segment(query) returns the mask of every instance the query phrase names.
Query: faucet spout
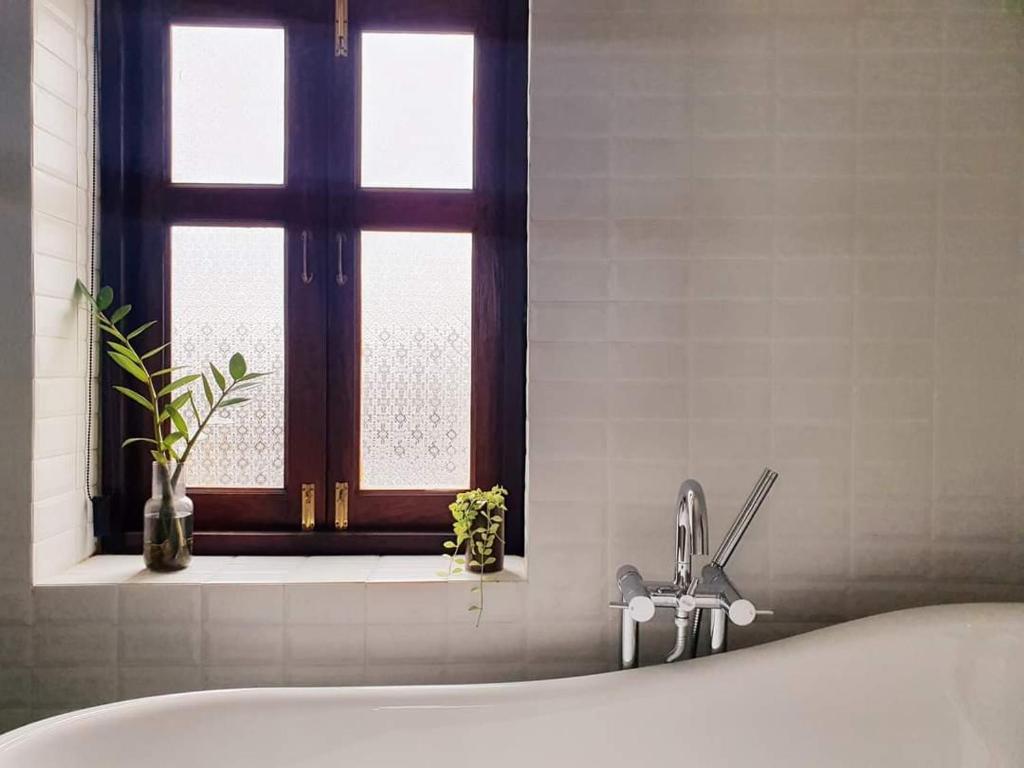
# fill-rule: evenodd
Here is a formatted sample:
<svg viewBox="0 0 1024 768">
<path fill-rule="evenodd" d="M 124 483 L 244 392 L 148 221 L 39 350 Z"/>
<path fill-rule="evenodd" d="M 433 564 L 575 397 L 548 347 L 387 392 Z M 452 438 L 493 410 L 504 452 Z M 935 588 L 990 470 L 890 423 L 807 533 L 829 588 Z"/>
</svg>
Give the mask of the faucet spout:
<svg viewBox="0 0 1024 768">
<path fill-rule="evenodd" d="M 691 585 L 693 569 L 692 560 L 694 554 L 708 554 L 708 537 L 707 514 L 704 492 L 700 483 L 693 479 L 687 479 L 680 486 L 676 502 L 676 570 L 674 576 L 674 583 L 677 588 L 685 590 Z"/>
</svg>

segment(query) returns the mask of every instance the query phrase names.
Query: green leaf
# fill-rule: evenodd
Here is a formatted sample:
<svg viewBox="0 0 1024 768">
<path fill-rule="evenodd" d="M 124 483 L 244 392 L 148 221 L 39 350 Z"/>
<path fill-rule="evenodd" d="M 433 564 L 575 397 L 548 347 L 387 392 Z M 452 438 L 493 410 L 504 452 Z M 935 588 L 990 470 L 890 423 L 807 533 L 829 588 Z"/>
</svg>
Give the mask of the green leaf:
<svg viewBox="0 0 1024 768">
<path fill-rule="evenodd" d="M 115 341 L 107 341 L 108 347 L 122 354 L 129 359 L 136 363 L 141 363 L 141 360 L 135 352 L 130 347 Z"/>
<path fill-rule="evenodd" d="M 98 309 L 102 312 L 109 308 L 113 301 L 114 296 L 112 288 L 109 286 L 103 286 L 96 297 L 96 304 Z"/>
<path fill-rule="evenodd" d="M 155 450 L 151 450 L 150 453 L 154 460 L 158 463 L 164 464 L 165 458 L 159 451 Z"/>
<path fill-rule="evenodd" d="M 80 279 L 76 279 L 75 284 L 75 292 L 86 299 L 91 306 L 93 310 L 98 309 L 95 298 L 92 295 L 88 288 Z"/>
<path fill-rule="evenodd" d="M 484 566 L 492 564 L 496 562 L 496 558 L 492 557 L 488 557 L 484 562 Z"/>
<path fill-rule="evenodd" d="M 211 361 L 210 365 L 211 371 L 215 381 L 221 392 L 224 392 L 226 388 L 226 381 L 224 376 L 216 366 Z"/>
<path fill-rule="evenodd" d="M 187 392 L 182 394 L 170 401 L 169 405 L 174 408 L 180 411 L 191 397 L 191 392 Z"/>
<path fill-rule="evenodd" d="M 132 307 L 129 303 L 118 308 L 110 317 L 109 321 L 111 325 L 115 325 L 126 317 L 131 312 Z"/>
<path fill-rule="evenodd" d="M 248 402 L 250 398 L 238 397 L 240 398 L 231 398 L 221 401 L 220 407 L 224 408 L 239 404 Z"/>
<path fill-rule="evenodd" d="M 167 342 L 140 356 L 140 360 L 146 360 L 158 354 L 170 346 L 170 342 Z"/>
<path fill-rule="evenodd" d="M 158 397 L 166 396 L 175 390 L 192 383 L 200 378 L 200 374 L 191 374 L 172 381 L 161 389 L 157 394 Z"/>
<path fill-rule="evenodd" d="M 479 605 L 472 605 L 467 608 L 468 612 L 480 611 L 481 609 Z"/>
<path fill-rule="evenodd" d="M 156 320 L 147 322 L 130 332 L 126 337 L 129 341 L 135 338 L 143 333 L 158 322 Z"/>
<path fill-rule="evenodd" d="M 151 378 L 155 378 L 159 376 L 167 375 L 175 371 L 180 370 L 185 366 L 173 366 L 171 367 L 165 368 L 151 373 Z"/>
<path fill-rule="evenodd" d="M 456 546 L 455 542 L 449 541 L 445 541 L 442 546 L 447 549 L 454 549 Z"/>
<path fill-rule="evenodd" d="M 169 404 L 166 409 L 177 431 L 182 433 L 187 434 L 188 430 L 187 424 L 177 407 Z"/>
<path fill-rule="evenodd" d="M 158 445 L 155 440 L 148 438 L 138 438 L 129 438 L 122 442 L 121 447 L 123 448 L 131 444 L 142 442 L 154 445 Z"/>
<path fill-rule="evenodd" d="M 149 383 L 149 378 L 143 368 L 120 353 L 115 351 L 108 351 L 108 355 L 123 369 L 140 381 L 147 384 Z"/>
<path fill-rule="evenodd" d="M 229 360 L 229 372 L 234 380 L 238 380 L 245 376 L 247 369 L 247 365 L 244 356 L 240 353 L 235 352 Z"/>
<path fill-rule="evenodd" d="M 207 402 L 208 406 L 212 408 L 214 401 L 213 393 L 208 379 L 205 374 L 201 374 L 202 383 L 204 395 Z"/>
<path fill-rule="evenodd" d="M 247 372 L 245 375 L 239 378 L 239 381 L 248 381 L 256 379 L 270 375 L 270 372 Z"/>
<path fill-rule="evenodd" d="M 164 438 L 162 447 L 167 448 L 171 448 L 176 443 L 186 438 L 186 435 L 179 431 L 177 431 L 169 434 Z"/>
<path fill-rule="evenodd" d="M 153 405 L 141 394 L 129 388 L 116 385 L 112 387 L 118 392 L 142 406 L 152 413 L 154 410 Z"/>
</svg>

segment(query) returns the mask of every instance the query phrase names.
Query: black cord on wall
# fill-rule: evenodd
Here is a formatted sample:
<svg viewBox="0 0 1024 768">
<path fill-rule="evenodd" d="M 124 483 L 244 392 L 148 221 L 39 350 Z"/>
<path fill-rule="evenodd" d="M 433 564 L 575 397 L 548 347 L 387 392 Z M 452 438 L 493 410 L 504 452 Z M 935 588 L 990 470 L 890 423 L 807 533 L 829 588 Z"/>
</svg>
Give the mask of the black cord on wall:
<svg viewBox="0 0 1024 768">
<path fill-rule="evenodd" d="M 92 29 L 92 133 L 91 137 L 90 188 L 89 247 L 87 284 L 92 295 L 96 295 L 96 261 L 99 232 L 97 211 L 99 206 L 98 173 L 99 153 L 98 143 L 99 117 L 100 0 L 93 0 Z M 94 464 L 93 445 L 95 393 L 95 340 L 96 328 L 92 312 L 88 313 L 86 426 L 85 431 L 85 489 L 91 500 L 93 517 L 93 536 L 101 538 L 109 533 L 109 513 L 106 501 L 100 492 L 93 496 L 95 468 Z"/>
</svg>

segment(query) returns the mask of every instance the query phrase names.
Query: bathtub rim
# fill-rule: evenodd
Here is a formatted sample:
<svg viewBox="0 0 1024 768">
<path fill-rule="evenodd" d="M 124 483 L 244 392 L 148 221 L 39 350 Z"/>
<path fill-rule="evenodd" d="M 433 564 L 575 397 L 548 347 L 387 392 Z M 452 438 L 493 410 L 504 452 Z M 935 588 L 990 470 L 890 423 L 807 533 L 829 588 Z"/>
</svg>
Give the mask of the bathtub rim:
<svg viewBox="0 0 1024 768">
<path fill-rule="evenodd" d="M 38 734 L 52 730 L 70 722 L 114 713 L 123 709 L 151 709 L 155 712 L 184 705 L 196 698 L 210 703 L 246 701 L 256 695 L 266 702 L 293 699 L 300 691 L 303 697 L 326 701 L 336 701 L 340 698 L 358 700 L 374 696 L 398 700 L 404 697 L 428 697 L 442 692 L 464 696 L 478 695 L 486 691 L 488 696 L 529 696 L 539 684 L 553 694 L 571 694 L 582 685 L 597 685 L 610 677 L 663 678 L 666 682 L 681 674 L 710 674 L 716 665 L 739 662 L 750 663 L 758 658 L 825 642 L 849 642 L 847 635 L 868 634 L 890 631 L 909 622 L 932 622 L 948 627 L 978 621 L 996 621 L 1004 617 L 1015 617 L 1024 620 L 1024 601 L 1018 602 L 989 602 L 944 604 L 898 609 L 838 623 L 807 632 L 713 656 L 704 657 L 681 664 L 656 664 L 630 670 L 613 670 L 587 675 L 504 682 L 412 685 L 308 686 L 275 686 L 200 690 L 161 694 L 106 703 L 56 715 L 25 725 L 0 735 L 0 756 Z M 951 624 L 949 617 L 959 618 Z"/>
</svg>

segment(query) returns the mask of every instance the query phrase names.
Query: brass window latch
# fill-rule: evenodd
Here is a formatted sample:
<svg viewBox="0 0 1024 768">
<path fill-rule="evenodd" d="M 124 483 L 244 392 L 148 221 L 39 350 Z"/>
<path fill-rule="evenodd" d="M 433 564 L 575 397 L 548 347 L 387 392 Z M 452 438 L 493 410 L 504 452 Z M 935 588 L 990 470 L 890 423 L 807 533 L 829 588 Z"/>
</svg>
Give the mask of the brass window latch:
<svg viewBox="0 0 1024 768">
<path fill-rule="evenodd" d="M 335 0 L 335 57 L 347 57 L 349 48 L 348 43 L 348 0 Z"/>
<path fill-rule="evenodd" d="M 335 528 L 338 530 L 345 530 L 348 526 L 349 484 L 346 482 L 340 482 L 335 484 Z"/>
<path fill-rule="evenodd" d="M 313 530 L 315 526 L 316 496 L 316 486 L 312 483 L 304 483 L 301 487 L 301 526 L 303 531 Z"/>
</svg>

